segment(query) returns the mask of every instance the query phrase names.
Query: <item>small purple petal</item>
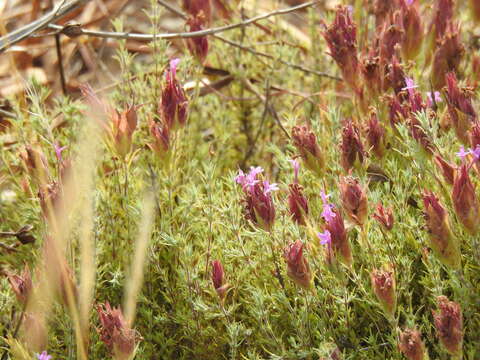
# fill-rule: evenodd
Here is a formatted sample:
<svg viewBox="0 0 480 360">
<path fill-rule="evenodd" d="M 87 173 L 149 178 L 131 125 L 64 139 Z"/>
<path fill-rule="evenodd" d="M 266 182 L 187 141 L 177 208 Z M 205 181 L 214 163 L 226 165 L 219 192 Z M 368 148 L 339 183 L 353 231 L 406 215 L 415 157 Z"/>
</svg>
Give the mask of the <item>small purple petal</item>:
<svg viewBox="0 0 480 360">
<path fill-rule="evenodd" d="M 321 193 L 321 197 L 322 201 L 324 204 L 328 203 L 328 200 L 327 199 L 331 196 L 330 194 L 326 195 L 325 191 L 322 190 Z"/>
<path fill-rule="evenodd" d="M 172 74 L 173 77 L 177 76 L 176 75 L 177 67 L 180 61 L 180 59 L 179 58 L 175 58 L 170 60 L 170 70 Z"/>
<path fill-rule="evenodd" d="M 264 194 L 266 195 L 270 192 L 279 190 L 278 185 L 275 183 L 270 184 L 266 179 L 263 183 L 264 185 Z"/>
<path fill-rule="evenodd" d="M 433 104 L 432 92 L 428 92 L 426 93 L 427 97 L 427 106 L 431 108 L 432 106 L 433 108 Z M 435 103 L 443 102 L 439 92 L 437 91 L 436 90 L 433 94 L 434 95 Z"/>
<path fill-rule="evenodd" d="M 37 358 L 37 360 L 49 360 L 51 359 L 51 355 L 48 355 L 46 351 L 44 351 L 40 354 L 36 354 Z"/>
<path fill-rule="evenodd" d="M 456 156 L 460 157 L 463 161 L 465 157 L 471 153 L 471 150 L 470 149 L 466 151 L 465 150 L 463 146 L 461 146 L 460 149 L 460 151 L 456 153 Z"/>
<path fill-rule="evenodd" d="M 299 161 L 296 159 L 290 159 L 292 160 L 288 160 L 292 165 L 294 169 L 294 183 L 298 183 L 298 176 L 300 165 Z"/>
<path fill-rule="evenodd" d="M 60 147 L 60 145 L 59 144 L 55 142 L 54 145 L 55 153 L 58 161 L 61 162 L 62 162 L 62 152 L 68 147 L 66 146 Z"/>
<path fill-rule="evenodd" d="M 323 206 L 323 210 L 321 214 L 321 216 L 326 220 L 324 221 L 329 222 L 337 215 L 332 210 L 334 207 L 334 205 L 332 204 L 324 204 Z"/>
<path fill-rule="evenodd" d="M 407 5 L 409 5 L 409 6 L 413 4 L 414 0 L 406 0 Z"/>
<path fill-rule="evenodd" d="M 320 244 L 323 245 L 331 243 L 331 232 L 330 234 L 329 230 L 326 230 L 322 233 L 318 232 L 317 235 L 317 236 L 320 240 Z"/>
<path fill-rule="evenodd" d="M 477 145 L 474 151 L 470 150 L 476 161 L 477 159 L 477 162 L 480 158 L 480 145 Z"/>
</svg>

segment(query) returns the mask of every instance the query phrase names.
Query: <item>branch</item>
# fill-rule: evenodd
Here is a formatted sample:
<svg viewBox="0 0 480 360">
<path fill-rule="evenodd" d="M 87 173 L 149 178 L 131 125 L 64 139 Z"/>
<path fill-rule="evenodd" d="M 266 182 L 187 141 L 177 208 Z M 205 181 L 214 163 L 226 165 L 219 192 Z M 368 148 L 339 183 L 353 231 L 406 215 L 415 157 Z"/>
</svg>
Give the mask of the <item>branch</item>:
<svg viewBox="0 0 480 360">
<path fill-rule="evenodd" d="M 282 15 L 313 6 L 320 2 L 320 0 L 314 0 L 300 5 L 274 11 L 251 18 L 238 23 L 192 32 L 167 33 L 159 34 L 146 34 L 123 32 L 118 32 L 96 31 L 79 29 L 79 34 L 84 35 L 104 38 L 123 39 L 130 39 L 140 41 L 151 41 L 157 39 L 174 39 L 183 38 L 183 39 L 199 37 L 211 35 L 223 32 L 237 28 L 242 28 L 248 25 L 270 17 Z M 58 25 L 50 24 L 49 27 L 56 30 L 62 31 L 64 27 Z"/>
<path fill-rule="evenodd" d="M 68 2 L 63 0 L 50 12 L 39 19 L 28 24 L 0 38 L 0 53 L 4 52 L 9 47 L 27 38 L 34 33 L 49 26 L 50 23 L 57 21 L 65 15 L 81 5 L 91 0 L 72 0 Z"/>
</svg>

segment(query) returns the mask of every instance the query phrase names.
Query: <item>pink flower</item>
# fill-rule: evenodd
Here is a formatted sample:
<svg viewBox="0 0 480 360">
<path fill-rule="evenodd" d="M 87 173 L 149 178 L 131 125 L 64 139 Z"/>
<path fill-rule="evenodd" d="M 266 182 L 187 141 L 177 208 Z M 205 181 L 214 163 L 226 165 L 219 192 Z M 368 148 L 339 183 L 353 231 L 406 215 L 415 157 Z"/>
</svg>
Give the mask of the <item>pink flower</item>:
<svg viewBox="0 0 480 360">
<path fill-rule="evenodd" d="M 329 230 L 326 230 L 322 233 L 318 232 L 317 235 L 317 236 L 320 240 L 320 244 L 323 245 L 330 244 L 331 242 L 331 234 Z"/>
<path fill-rule="evenodd" d="M 256 176 L 264 171 L 261 167 L 250 167 L 250 171 L 247 175 L 241 170 L 239 170 L 238 174 L 235 178 L 236 183 L 241 184 L 244 192 L 246 188 L 250 186 L 251 187 L 260 181 L 256 179 Z"/>
<path fill-rule="evenodd" d="M 49 360 L 51 359 L 51 355 L 48 355 L 46 351 L 44 351 L 40 354 L 38 354 L 36 355 L 38 360 Z"/>
<path fill-rule="evenodd" d="M 170 66 L 166 73 L 166 83 L 162 89 L 161 100 L 158 109 L 158 111 L 163 122 L 170 128 L 174 127 L 178 123 L 180 125 L 184 125 L 187 118 L 187 108 L 188 102 L 183 88 L 176 77 L 178 63 L 181 61 L 177 58 L 170 61 Z"/>
<path fill-rule="evenodd" d="M 296 159 L 292 159 L 288 160 L 292 165 L 294 169 L 294 183 L 298 183 L 298 177 L 300 165 L 299 161 Z"/>
<path fill-rule="evenodd" d="M 462 159 L 462 161 L 464 160 L 467 155 L 471 154 L 471 150 L 469 148 L 466 152 L 464 146 L 461 146 L 460 149 L 460 151 L 455 154 Z"/>
<path fill-rule="evenodd" d="M 323 210 L 321 215 L 325 220 L 326 222 L 330 222 L 330 220 L 334 218 L 337 215 L 331 210 L 334 208 L 334 204 L 328 203 L 328 199 L 331 195 L 330 194 L 326 195 L 324 191 L 321 191 L 321 196 L 323 204 Z"/>
<path fill-rule="evenodd" d="M 57 142 L 56 143 L 55 141 L 54 146 L 55 152 L 57 160 L 60 162 L 62 162 L 62 152 L 68 147 L 66 146 L 61 147 Z"/>
<path fill-rule="evenodd" d="M 434 100 L 436 104 L 437 103 L 442 102 L 442 99 L 440 95 L 440 92 L 436 91 L 434 91 L 432 97 L 432 92 L 428 92 L 426 93 L 427 97 L 427 106 L 430 108 L 432 108 L 434 104 Z"/>
<path fill-rule="evenodd" d="M 401 90 L 407 90 L 410 97 L 414 97 L 414 93 L 413 89 L 418 88 L 418 85 L 416 85 L 413 79 L 408 77 L 405 78 L 405 82 L 406 86 Z"/>
</svg>

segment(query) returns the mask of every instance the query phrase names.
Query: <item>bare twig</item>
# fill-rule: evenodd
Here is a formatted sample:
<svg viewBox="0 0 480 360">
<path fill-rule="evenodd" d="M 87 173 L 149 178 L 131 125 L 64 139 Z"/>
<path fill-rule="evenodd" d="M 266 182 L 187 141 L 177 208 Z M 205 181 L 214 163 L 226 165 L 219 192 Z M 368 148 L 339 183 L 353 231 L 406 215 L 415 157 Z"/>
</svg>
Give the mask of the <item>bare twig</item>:
<svg viewBox="0 0 480 360">
<path fill-rule="evenodd" d="M 239 48 L 252 54 L 258 56 L 264 57 L 273 60 L 277 61 L 287 66 L 298 70 L 307 73 L 309 73 L 339 81 L 342 81 L 342 78 L 335 76 L 331 75 L 327 73 L 311 69 L 304 66 L 292 63 L 273 56 L 267 53 L 261 52 L 250 47 L 248 47 L 228 39 L 227 39 L 220 35 L 214 33 L 213 37 L 231 46 Z M 183 19 L 187 19 L 189 17 L 187 15 L 173 6 L 167 2 L 163 0 L 157 0 L 157 2 L 170 11 Z"/>
<path fill-rule="evenodd" d="M 151 41 L 155 39 L 167 39 L 190 38 L 201 37 L 215 34 L 238 28 L 243 28 L 253 23 L 272 17 L 286 14 L 313 6 L 320 2 L 320 0 L 315 0 L 296 6 L 277 10 L 244 20 L 238 23 L 191 32 L 166 33 L 154 34 L 146 34 L 123 32 L 115 32 L 99 31 L 85 30 L 81 29 L 81 34 L 95 37 L 119 39 L 130 39 L 140 41 Z M 49 27 L 56 30 L 61 30 L 64 28 L 58 25 L 50 24 Z"/>
<path fill-rule="evenodd" d="M 59 4 L 53 10 L 39 19 L 24 26 L 0 38 L 0 53 L 4 51 L 9 47 L 27 38 L 36 32 L 45 28 L 50 24 L 57 21 L 65 15 L 84 3 L 91 1 L 89 0 L 72 0 L 68 2 L 64 0 Z"/>
</svg>

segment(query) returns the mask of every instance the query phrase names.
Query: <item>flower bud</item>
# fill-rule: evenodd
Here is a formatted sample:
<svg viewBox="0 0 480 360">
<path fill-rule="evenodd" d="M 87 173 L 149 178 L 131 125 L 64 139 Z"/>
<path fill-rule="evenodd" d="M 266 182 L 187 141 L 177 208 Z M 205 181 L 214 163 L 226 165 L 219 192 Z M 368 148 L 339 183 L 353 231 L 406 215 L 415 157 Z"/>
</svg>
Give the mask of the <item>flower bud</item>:
<svg viewBox="0 0 480 360">
<path fill-rule="evenodd" d="M 307 259 L 304 257 L 303 252 L 304 245 L 301 240 L 297 240 L 295 243 L 291 243 L 284 251 L 284 257 L 286 261 L 287 265 L 287 275 L 299 286 L 305 289 L 309 289 L 311 287 L 312 277 Z"/>
<path fill-rule="evenodd" d="M 375 269 L 371 272 L 370 276 L 373 290 L 383 310 L 387 316 L 393 318 L 395 314 L 396 304 L 397 303 L 396 292 L 395 276 L 393 271 L 389 267 L 385 270 L 381 270 Z"/>
<path fill-rule="evenodd" d="M 477 232 L 479 223 L 478 221 L 479 215 L 479 203 L 476 195 L 474 186 L 469 177 L 467 164 L 463 164 L 460 168 L 454 181 L 452 196 L 453 205 L 457 216 L 460 221 L 470 233 L 474 234 Z"/>
<path fill-rule="evenodd" d="M 182 126 L 185 125 L 187 118 L 187 110 L 188 102 L 183 88 L 176 78 L 177 66 L 180 60 L 178 59 L 172 59 L 170 62 L 170 66 L 166 73 L 166 84 L 163 86 L 160 104 L 159 103 L 158 111 L 163 122 L 165 124 L 171 129 L 178 125 Z"/>
<path fill-rule="evenodd" d="M 449 301 L 447 297 L 443 296 L 439 296 L 437 299 L 438 311 L 433 312 L 435 328 L 440 341 L 447 351 L 452 355 L 457 355 L 461 359 L 463 338 L 463 318 L 461 309 L 459 304 L 453 301 Z"/>
<path fill-rule="evenodd" d="M 191 17 L 195 17 L 201 15 L 204 17 L 207 24 L 211 22 L 211 0 L 182 0 L 182 4 L 183 8 Z"/>
<path fill-rule="evenodd" d="M 325 165 L 324 158 L 318 145 L 315 134 L 311 131 L 305 126 L 294 126 L 292 130 L 292 135 L 293 143 L 302 158 L 304 162 L 306 167 L 318 175 L 322 175 L 322 171 Z"/>
<path fill-rule="evenodd" d="M 275 209 L 271 193 L 279 189 L 276 183 L 270 184 L 267 180 L 261 181 L 256 179 L 256 176 L 264 170 L 259 167 L 255 168 L 252 167 L 250 172 L 246 176 L 240 169 L 239 174 L 236 178 L 236 182 L 242 185 L 245 197 L 244 200 L 245 208 L 244 208 L 246 218 L 252 222 L 252 223 L 266 231 L 271 231 L 275 218 Z"/>
<path fill-rule="evenodd" d="M 374 154 L 379 158 L 383 157 L 385 150 L 385 129 L 378 119 L 378 117 L 375 112 L 372 112 L 369 120 L 367 124 L 367 139 L 369 147 L 372 149 Z"/>
<path fill-rule="evenodd" d="M 153 142 L 149 143 L 149 147 L 155 152 L 159 159 L 163 159 L 167 156 L 170 146 L 170 131 L 168 127 L 164 124 L 157 123 L 153 120 L 150 120 L 150 125 L 149 127 L 151 136 L 153 137 Z"/>
<path fill-rule="evenodd" d="M 223 301 L 226 295 L 229 286 L 226 282 L 225 284 L 224 275 L 224 270 L 222 265 L 220 261 L 216 260 L 212 261 L 212 272 L 211 277 L 213 285 L 216 291 L 219 298 Z"/>
<path fill-rule="evenodd" d="M 348 119 L 345 124 L 342 130 L 342 140 L 340 145 L 341 155 L 341 163 L 346 173 L 354 167 L 363 163 L 365 154 L 364 148 L 362 143 L 361 143 L 359 131 L 356 125 L 354 125 L 352 120 Z"/>
<path fill-rule="evenodd" d="M 385 91 L 389 86 L 393 89 L 396 96 L 398 96 L 398 99 L 395 99 L 400 103 L 404 100 L 405 96 L 405 92 L 402 90 L 407 86 L 406 81 L 407 78 L 403 69 L 403 67 L 399 61 L 397 56 L 395 54 L 389 63 L 388 62 L 386 73 L 386 77 L 384 81 L 384 87 Z"/>
<path fill-rule="evenodd" d="M 454 268 L 459 268 L 461 265 L 461 256 L 457 240 L 453 236 L 450 226 L 447 210 L 440 203 L 437 197 L 432 192 L 426 191 L 423 193 L 424 211 L 424 215 L 429 235 L 429 244 L 437 258 L 445 265 Z"/>
<path fill-rule="evenodd" d="M 342 202 L 342 206 L 349 219 L 351 220 L 356 224 L 362 226 L 364 223 L 368 214 L 368 204 L 365 189 L 359 184 L 359 180 L 350 176 L 346 176 L 341 178 L 339 186 L 340 188 L 340 197 Z"/>
<path fill-rule="evenodd" d="M 425 347 L 423 342 L 419 331 L 415 329 L 406 329 L 400 333 L 399 348 L 403 355 L 409 360 L 425 360 Z"/>
<path fill-rule="evenodd" d="M 336 11 L 336 15 L 334 20 L 330 26 L 322 33 L 330 50 L 330 54 L 340 68 L 343 77 L 347 84 L 349 84 L 354 91 L 359 91 L 358 76 L 359 61 L 357 55 L 356 26 L 352 19 L 349 8 L 345 6 L 339 6 Z"/>
<path fill-rule="evenodd" d="M 432 84 L 434 89 L 441 89 L 445 84 L 445 75 L 450 71 L 456 71 L 459 65 L 465 50 L 465 48 L 461 41 L 460 34 L 460 29 L 458 25 L 454 25 L 450 22 L 447 27 L 446 32 L 438 43 L 437 49 L 435 51 L 432 66 Z"/>
<path fill-rule="evenodd" d="M 204 64 L 207 56 L 209 48 L 209 44 L 207 36 L 199 36 L 201 37 L 186 38 L 187 46 L 190 52 L 194 57 L 198 59 L 201 64 Z M 203 15 L 202 14 L 191 17 L 187 20 L 187 24 L 189 28 L 189 32 L 194 32 L 204 30 L 204 25 L 206 21 Z"/>
<path fill-rule="evenodd" d="M 121 112 L 114 110 L 111 111 L 110 116 L 112 124 L 112 136 L 114 148 L 120 158 L 124 159 L 129 154 L 131 150 L 133 134 L 137 126 L 137 112 L 138 106 L 130 105 Z"/>
<path fill-rule="evenodd" d="M 289 210 L 293 220 L 300 225 L 305 225 L 305 216 L 308 216 L 309 209 L 308 206 L 308 202 L 307 198 L 303 194 L 303 188 L 297 183 L 289 184 L 289 194 L 288 198 Z"/>
<path fill-rule="evenodd" d="M 345 227 L 343 218 L 340 212 L 334 209 L 333 210 L 334 216 L 330 217 L 326 224 L 325 229 L 330 233 L 331 245 L 330 251 L 333 252 L 334 257 L 338 257 L 341 262 L 348 266 L 351 266 L 353 261 L 351 252 L 351 248 L 348 240 L 347 233 Z"/>
<path fill-rule="evenodd" d="M 139 339 L 139 337 L 135 330 L 131 329 L 127 324 L 123 316 L 122 311 L 118 308 L 111 308 L 110 304 L 107 301 L 106 304 L 101 304 L 96 307 L 100 322 L 100 328 L 98 332 L 102 341 L 105 344 L 115 360 L 127 360 L 133 358 L 136 344 Z"/>
<path fill-rule="evenodd" d="M 21 275 L 11 274 L 13 273 L 7 273 L 8 280 L 17 299 L 21 304 L 25 306 L 31 293 L 33 288 L 30 270 L 26 265 Z"/>
<path fill-rule="evenodd" d="M 434 157 L 434 161 L 443 176 L 444 179 L 447 184 L 452 185 L 453 185 L 455 176 L 457 171 L 456 166 L 450 163 L 445 160 L 439 155 L 435 155 Z"/>
<path fill-rule="evenodd" d="M 393 209 L 391 208 L 386 208 L 386 210 L 380 202 L 377 206 L 376 211 L 373 216 L 383 227 L 385 230 L 390 231 L 392 230 L 394 223 Z"/>
<path fill-rule="evenodd" d="M 473 89 L 467 87 L 459 88 L 457 79 L 454 73 L 450 71 L 445 77 L 447 87 L 446 88 L 446 96 L 449 116 L 457 136 L 463 143 L 468 144 L 468 131 L 472 128 L 472 123 L 476 121 L 477 116 L 472 104 Z"/>
<path fill-rule="evenodd" d="M 384 23 L 384 26 L 380 34 L 380 44 L 379 42 L 380 50 L 380 56 L 381 62 L 385 64 L 389 63 L 395 54 L 397 44 L 400 44 L 403 37 L 403 29 L 401 16 L 400 12 L 396 11 L 396 12 L 390 14 L 388 18 L 388 22 Z"/>
<path fill-rule="evenodd" d="M 421 48 L 423 37 L 423 26 L 419 12 L 419 1 L 413 0 L 400 0 L 401 13 L 403 29 L 402 50 L 405 59 L 410 60 L 416 57 Z"/>
</svg>

